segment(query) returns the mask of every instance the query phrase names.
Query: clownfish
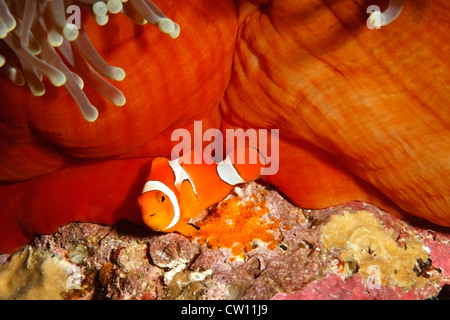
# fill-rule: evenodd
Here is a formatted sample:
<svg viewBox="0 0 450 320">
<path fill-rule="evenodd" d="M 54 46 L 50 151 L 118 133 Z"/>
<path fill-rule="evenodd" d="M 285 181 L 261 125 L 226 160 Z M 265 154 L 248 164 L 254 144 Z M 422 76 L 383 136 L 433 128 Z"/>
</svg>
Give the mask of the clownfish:
<svg viewBox="0 0 450 320">
<path fill-rule="evenodd" d="M 138 199 L 141 210 L 143 222 L 153 230 L 164 232 L 178 232 L 187 236 L 192 236 L 196 230 L 194 223 L 204 217 L 204 210 L 224 199 L 236 185 L 258 179 L 261 174 L 261 169 L 265 167 L 265 158 L 260 152 L 252 148 L 244 148 L 235 150 L 228 154 L 224 160 L 218 163 L 211 161 L 207 162 L 203 160 L 199 165 L 192 162 L 194 152 L 192 151 L 174 160 L 158 157 L 152 160 L 150 172 L 144 185 L 142 193 Z M 257 161 L 248 161 L 251 152 L 257 151 Z M 244 153 L 246 161 L 236 161 L 242 159 Z"/>
</svg>

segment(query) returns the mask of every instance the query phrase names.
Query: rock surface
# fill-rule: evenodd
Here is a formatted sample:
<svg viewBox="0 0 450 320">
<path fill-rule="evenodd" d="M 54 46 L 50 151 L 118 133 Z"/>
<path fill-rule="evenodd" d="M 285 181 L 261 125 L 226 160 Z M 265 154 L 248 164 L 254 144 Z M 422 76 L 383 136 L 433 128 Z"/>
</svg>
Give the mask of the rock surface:
<svg viewBox="0 0 450 320">
<path fill-rule="evenodd" d="M 450 231 L 443 228 L 416 227 L 392 217 L 376 207 L 362 202 L 353 202 L 322 210 L 305 210 L 295 207 L 269 186 L 254 182 L 238 188 L 220 204 L 210 209 L 210 217 L 204 220 L 195 239 L 189 239 L 176 233 L 168 234 L 156 233 L 126 222 L 113 226 L 74 222 L 61 228 L 54 235 L 42 235 L 14 255 L 0 255 L 0 298 L 7 299 L 271 299 L 424 299 L 436 297 L 444 284 L 450 283 Z M 240 231 L 232 236 L 238 241 L 230 244 L 224 238 L 234 230 Z M 260 239 L 251 238 L 256 233 Z M 220 216 L 229 218 L 220 221 Z"/>
</svg>

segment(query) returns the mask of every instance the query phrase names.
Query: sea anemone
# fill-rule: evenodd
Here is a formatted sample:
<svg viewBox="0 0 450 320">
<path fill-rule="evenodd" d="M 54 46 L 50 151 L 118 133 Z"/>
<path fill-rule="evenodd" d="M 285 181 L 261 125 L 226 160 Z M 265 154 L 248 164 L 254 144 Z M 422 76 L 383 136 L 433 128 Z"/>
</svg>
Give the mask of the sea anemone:
<svg viewBox="0 0 450 320">
<path fill-rule="evenodd" d="M 86 121 L 95 121 L 98 116 L 98 111 L 91 103 L 83 91 L 84 81 L 90 84 L 101 94 L 110 100 L 117 106 L 125 105 L 126 100 L 124 94 L 102 77 L 117 81 L 123 80 L 126 72 L 121 68 L 109 65 L 95 49 L 74 15 L 80 14 L 82 8 L 91 12 L 100 26 L 108 22 L 108 13 L 115 14 L 121 12 L 138 24 L 149 22 L 173 38 L 179 37 L 180 27 L 170 19 L 166 17 L 162 11 L 149 0 L 107 0 L 103 1 L 95 0 L 26 0 L 22 1 L 0 0 L 0 59 L 0 65 L 14 85 L 22 86 L 26 83 L 33 95 L 42 96 L 45 92 L 43 76 L 47 77 L 53 85 L 58 87 L 64 85 L 79 107 Z"/>
<path fill-rule="evenodd" d="M 110 224 L 124 218 L 142 222 L 136 199 L 140 194 L 149 170 L 150 158 L 169 155 L 176 142 L 170 140 L 175 128 L 186 128 L 195 137 L 193 122 L 202 119 L 204 128 L 252 128 L 279 129 L 279 173 L 264 178 L 298 206 L 309 209 L 324 208 L 356 199 L 375 204 L 391 213 L 407 218 L 409 213 L 444 226 L 449 226 L 449 195 L 450 155 L 448 145 L 450 135 L 449 100 L 450 47 L 444 45 L 449 27 L 449 6 L 446 0 L 405 2 L 399 20 L 376 32 L 366 28 L 368 1 L 268 1 L 152 0 L 184 28 L 176 42 L 154 28 L 135 27 L 134 22 L 141 23 L 147 19 L 126 10 L 131 0 L 122 5 L 132 20 L 120 14 L 111 17 L 110 22 L 98 32 L 91 26 L 108 20 L 104 4 L 93 5 L 79 2 L 79 7 L 92 10 L 93 14 L 83 14 L 83 29 L 105 60 L 127 71 L 127 80 L 115 84 L 127 97 L 126 108 L 107 107 L 111 102 L 101 95 L 94 95 L 84 76 L 71 66 L 72 71 L 86 82 L 84 91 L 100 114 L 95 123 L 85 121 L 67 90 L 46 85 L 47 94 L 39 98 L 26 94 L 27 88 L 14 86 L 7 78 L 1 78 L 0 139 L 0 251 L 10 251 L 27 242 L 37 234 L 54 233 L 59 226 L 74 220 Z M 14 17 L 18 4 L 3 0 L 2 26 L 20 46 L 20 19 Z M 10 73 L 17 82 L 25 81 L 19 59 L 6 43 L 2 43 L 3 64 L 16 67 Z M 94 70 L 74 43 L 82 37 L 79 29 L 77 40 L 65 40 L 55 51 L 70 68 L 62 48 L 69 47 L 75 60 Z M 34 33 L 29 39 L 28 52 L 39 41 Z M 387 16 L 386 0 L 374 1 Z M 118 2 L 105 3 L 115 13 Z M 390 1 L 390 5 L 400 9 L 399 2 Z M 43 53 L 31 57 L 40 61 Z M 48 76 L 43 73 L 45 84 Z"/>
</svg>

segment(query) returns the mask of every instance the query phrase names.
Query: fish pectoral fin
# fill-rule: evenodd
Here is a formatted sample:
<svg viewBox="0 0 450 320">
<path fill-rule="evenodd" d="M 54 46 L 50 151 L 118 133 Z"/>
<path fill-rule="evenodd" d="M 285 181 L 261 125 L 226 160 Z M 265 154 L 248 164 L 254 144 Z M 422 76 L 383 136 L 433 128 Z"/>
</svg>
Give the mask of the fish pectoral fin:
<svg viewBox="0 0 450 320">
<path fill-rule="evenodd" d="M 177 229 L 176 232 L 177 232 L 184 235 L 188 237 L 193 237 L 195 234 L 197 230 L 194 226 L 190 224 L 187 224 Z"/>
<path fill-rule="evenodd" d="M 190 181 L 186 180 L 182 183 L 180 190 L 180 206 L 182 209 L 183 215 L 183 219 L 189 220 L 197 217 L 202 211 L 199 200 L 192 187 Z"/>
<path fill-rule="evenodd" d="M 190 224 L 195 225 L 204 219 L 209 213 L 210 212 L 206 209 L 203 209 L 198 216 L 190 219 L 189 222 Z"/>
</svg>

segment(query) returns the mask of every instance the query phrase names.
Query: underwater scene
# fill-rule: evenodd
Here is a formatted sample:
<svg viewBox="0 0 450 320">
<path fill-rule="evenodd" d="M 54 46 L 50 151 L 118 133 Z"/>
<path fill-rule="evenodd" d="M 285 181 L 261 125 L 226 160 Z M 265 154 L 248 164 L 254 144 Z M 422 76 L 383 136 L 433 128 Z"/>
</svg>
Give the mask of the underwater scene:
<svg viewBox="0 0 450 320">
<path fill-rule="evenodd" d="M 450 2 L 443 0 L 43 0 L 0 0 L 0 300 L 445 300 L 450 298 L 450 41 Z M 173 310 L 181 316 L 274 316 L 268 304 L 224 305 L 223 309 L 188 304 Z"/>
</svg>

